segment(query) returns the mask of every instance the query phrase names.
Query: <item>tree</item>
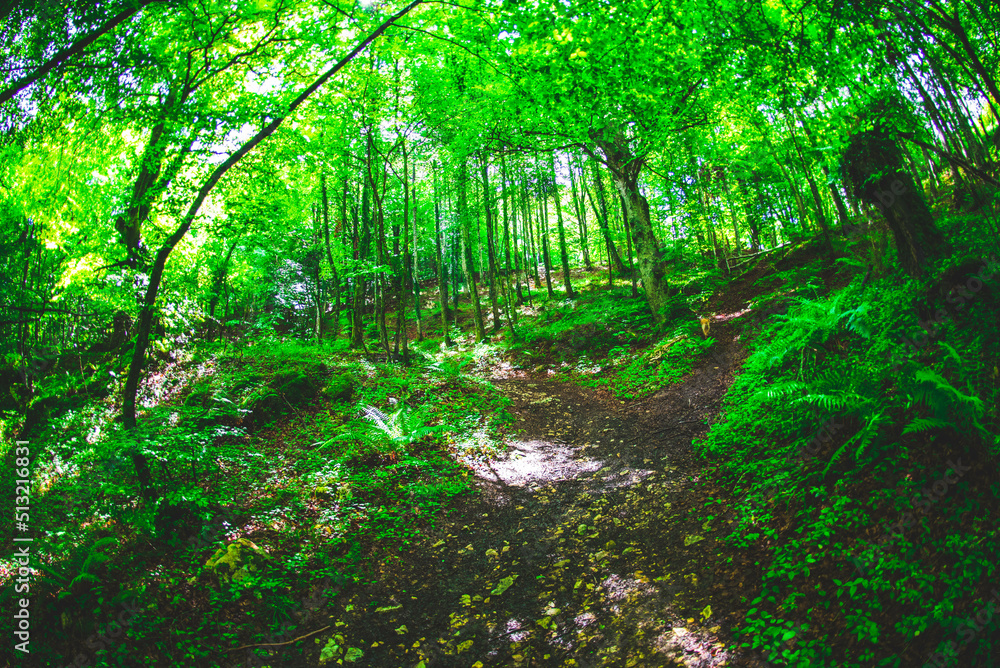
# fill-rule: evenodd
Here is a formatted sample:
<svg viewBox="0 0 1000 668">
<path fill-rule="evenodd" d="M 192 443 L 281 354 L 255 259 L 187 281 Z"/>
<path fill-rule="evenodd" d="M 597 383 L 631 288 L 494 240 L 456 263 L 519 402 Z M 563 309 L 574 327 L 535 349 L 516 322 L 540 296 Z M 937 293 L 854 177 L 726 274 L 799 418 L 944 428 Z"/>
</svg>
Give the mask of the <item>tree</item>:
<svg viewBox="0 0 1000 668">
<path fill-rule="evenodd" d="M 421 0 L 415 0 L 384 21 L 346 55 L 317 77 L 313 82 L 290 101 L 285 114 L 272 120 L 245 142 L 224 161 L 213 170 L 202 184 L 178 226 L 157 251 L 152 267 L 138 322 L 134 350 L 125 383 L 122 402 L 122 418 L 127 429 L 134 429 L 136 425 L 136 401 L 138 386 L 145 360 L 156 299 L 161 283 L 166 262 L 172 251 L 188 232 L 206 198 L 222 177 L 244 157 L 276 131 L 286 118 L 290 115 L 316 91 L 384 32 L 394 22 L 420 4 Z M 132 456 L 145 498 L 150 502 L 154 497 L 151 474 L 144 456 L 138 450 L 134 450 Z"/>
<path fill-rule="evenodd" d="M 919 276 L 930 259 L 948 254 L 948 247 L 940 231 L 935 227 L 932 216 L 912 177 L 902 165 L 902 154 L 893 137 L 883 124 L 877 123 L 873 129 L 854 134 L 844 157 L 844 170 L 856 197 L 878 208 L 892 231 L 895 239 L 900 266 L 911 276 Z"/>
</svg>

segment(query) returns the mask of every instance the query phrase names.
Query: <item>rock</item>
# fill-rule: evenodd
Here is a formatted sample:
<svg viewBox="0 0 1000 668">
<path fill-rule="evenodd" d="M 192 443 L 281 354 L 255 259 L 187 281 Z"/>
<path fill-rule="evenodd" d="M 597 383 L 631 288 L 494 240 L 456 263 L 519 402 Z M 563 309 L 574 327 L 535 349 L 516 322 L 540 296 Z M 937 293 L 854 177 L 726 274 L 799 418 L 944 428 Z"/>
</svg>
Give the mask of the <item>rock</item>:
<svg viewBox="0 0 1000 668">
<path fill-rule="evenodd" d="M 245 420 L 250 426 L 258 427 L 267 423 L 274 419 L 287 405 L 278 392 L 270 388 L 262 388 L 251 394 L 241 402 L 241 408 L 249 410 L 249 414 Z"/>
<path fill-rule="evenodd" d="M 261 571 L 271 559 L 249 539 L 242 538 L 229 545 L 224 549 L 220 549 L 205 563 L 205 572 L 220 585 L 241 581 L 250 575 Z"/>
<path fill-rule="evenodd" d="M 294 405 L 316 397 L 318 393 L 318 388 L 309 377 L 302 373 L 298 373 L 294 377 L 279 385 L 279 379 L 276 377 L 273 387 L 277 387 L 279 392 L 289 404 Z"/>
<path fill-rule="evenodd" d="M 349 374 L 344 374 L 331 377 L 321 392 L 324 397 L 333 402 L 342 401 L 349 401 L 353 393 L 355 382 L 354 378 Z"/>
</svg>

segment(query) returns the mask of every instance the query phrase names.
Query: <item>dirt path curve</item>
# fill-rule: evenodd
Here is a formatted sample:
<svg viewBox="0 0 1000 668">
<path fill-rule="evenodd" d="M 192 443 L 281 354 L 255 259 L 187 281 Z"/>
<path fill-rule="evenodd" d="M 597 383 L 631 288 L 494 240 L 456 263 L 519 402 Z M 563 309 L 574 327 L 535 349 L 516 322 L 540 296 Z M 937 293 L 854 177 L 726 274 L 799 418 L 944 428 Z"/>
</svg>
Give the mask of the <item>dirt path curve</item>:
<svg viewBox="0 0 1000 668">
<path fill-rule="evenodd" d="M 341 599 L 334 618 L 340 620 L 341 648 L 354 647 L 364 651 L 352 666 L 668 666 L 706 667 L 747 665 L 720 641 L 741 618 L 740 594 L 750 594 L 754 569 L 721 553 L 727 522 L 706 504 L 711 490 L 697 484 L 701 465 L 690 449 L 691 438 L 703 434 L 730 382 L 741 347 L 724 321 L 712 330 L 720 342 L 719 353 L 707 359 L 680 384 L 669 386 L 645 402 L 616 402 L 605 393 L 564 382 L 529 377 L 494 381 L 511 400 L 519 435 L 507 456 L 482 468 L 477 480 L 483 492 L 431 536 L 423 548 L 384 564 L 378 582 Z"/>
</svg>

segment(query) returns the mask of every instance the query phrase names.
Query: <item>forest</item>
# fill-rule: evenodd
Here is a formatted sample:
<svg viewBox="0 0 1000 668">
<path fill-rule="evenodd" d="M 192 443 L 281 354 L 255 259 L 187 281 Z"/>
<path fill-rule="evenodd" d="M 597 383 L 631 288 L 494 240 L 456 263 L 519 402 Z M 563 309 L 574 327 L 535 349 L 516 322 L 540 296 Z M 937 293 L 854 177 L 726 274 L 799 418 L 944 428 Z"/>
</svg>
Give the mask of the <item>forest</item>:
<svg viewBox="0 0 1000 668">
<path fill-rule="evenodd" d="M 4 665 L 37 667 L 667 667 L 928 668 L 1000 666 L 1000 272 L 1000 5 L 970 0 L 526 0 L 14 0 L 0 4 L 0 573 Z"/>
</svg>

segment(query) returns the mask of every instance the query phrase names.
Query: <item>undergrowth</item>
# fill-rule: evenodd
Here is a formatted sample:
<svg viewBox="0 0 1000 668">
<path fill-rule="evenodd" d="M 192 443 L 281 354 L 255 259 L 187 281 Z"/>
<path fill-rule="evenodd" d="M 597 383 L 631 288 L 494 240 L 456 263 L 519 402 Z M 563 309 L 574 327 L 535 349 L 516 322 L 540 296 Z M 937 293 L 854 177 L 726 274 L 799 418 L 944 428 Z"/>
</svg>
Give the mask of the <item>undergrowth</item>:
<svg viewBox="0 0 1000 668">
<path fill-rule="evenodd" d="M 843 290 L 792 299 L 787 314 L 773 316 L 750 345 L 752 352 L 727 395 L 724 416 L 696 446 L 703 455 L 723 462 L 723 480 L 739 498 L 727 541 L 737 547 L 755 546 L 768 555 L 760 596 L 753 600 L 742 633 L 745 647 L 759 649 L 772 665 L 809 666 L 996 665 L 995 625 L 977 614 L 990 609 L 998 545 L 994 519 L 1000 506 L 1000 487 L 996 481 L 998 377 L 998 272 L 978 283 L 963 273 L 959 280 L 980 289 L 966 293 L 962 309 L 938 300 L 935 280 L 904 280 L 892 274 L 865 285 L 861 274 Z M 989 267 L 986 262 L 963 265 L 959 258 L 942 264 L 935 276 L 959 266 Z M 835 648 L 822 641 L 824 636 L 851 638 Z M 906 647 L 905 657 L 885 654 L 883 647 Z M 922 320 L 927 307 L 936 315 L 932 326 Z"/>
<path fill-rule="evenodd" d="M 131 618 L 128 643 L 97 643 L 88 658 L 110 666 L 131 666 L 136 652 L 164 661 L 201 662 L 211 655 L 200 634 L 264 643 L 302 622 L 300 600 L 311 590 L 330 597 L 349 581 L 376 578 L 379 558 L 407 551 L 455 507 L 454 499 L 470 493 L 467 449 L 496 451 L 512 418 L 499 391 L 463 371 L 488 361 L 495 352 L 482 346 L 464 351 L 417 350 L 413 367 L 374 363 L 336 347 L 267 340 L 247 346 L 208 344 L 193 347 L 183 363 L 165 366 L 142 390 L 143 407 L 137 431 L 127 436 L 115 421 L 115 399 L 76 401 L 72 377 L 40 390 L 60 410 L 32 440 L 47 443 L 46 463 L 37 462 L 38 490 L 32 512 L 32 524 L 46 528 L 33 549 L 43 575 L 31 584 L 38 604 L 31 610 L 40 630 L 32 638 L 36 658 L 58 664 L 65 643 L 82 646 L 89 632 L 79 620 L 112 620 L 123 604 L 137 611 Z M 239 537 L 252 537 L 267 559 L 262 572 L 220 588 L 202 586 L 207 558 Z M 142 452 L 151 463 L 161 501 L 144 504 L 134 473 L 133 452 Z M 190 633 L 181 638 L 170 629 L 181 615 Z M 471 446 L 468 434 L 481 434 Z M 60 392 L 73 401 L 58 402 Z"/>
</svg>

